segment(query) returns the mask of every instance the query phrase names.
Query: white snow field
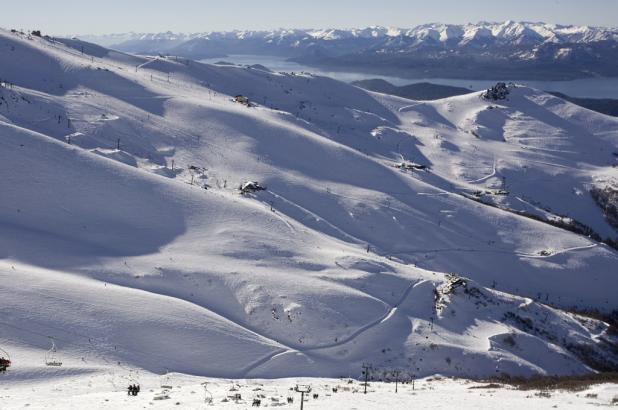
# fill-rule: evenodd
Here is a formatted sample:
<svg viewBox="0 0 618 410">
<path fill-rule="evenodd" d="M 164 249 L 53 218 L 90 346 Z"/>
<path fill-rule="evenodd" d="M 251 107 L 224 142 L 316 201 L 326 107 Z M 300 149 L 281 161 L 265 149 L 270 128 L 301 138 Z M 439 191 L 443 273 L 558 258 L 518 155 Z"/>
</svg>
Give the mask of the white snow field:
<svg viewBox="0 0 618 410">
<path fill-rule="evenodd" d="M 599 240 L 618 237 L 588 191 L 618 184 L 614 154 L 618 149 L 618 120 L 591 112 L 531 88 L 515 87 L 506 101 L 486 101 L 477 94 L 424 103 L 368 92 L 332 79 L 305 74 L 278 74 L 261 67 L 215 66 L 173 58 L 130 56 L 77 40 L 53 40 L 0 30 L 0 254 L 0 348 L 10 355 L 12 365 L 0 378 L 1 408 L 47 406 L 42 397 L 61 397 L 59 408 L 79 407 L 83 400 L 112 408 L 127 408 L 126 383 L 136 370 L 148 376 L 143 388 L 167 371 L 186 378 L 182 403 L 203 401 L 201 381 L 180 374 L 218 378 L 359 377 L 362 362 L 380 369 L 400 368 L 417 378 L 436 374 L 465 377 L 548 374 L 565 375 L 618 368 L 617 335 L 602 321 L 567 312 L 593 310 L 608 314 L 618 308 L 618 252 Z M 458 384 L 445 384 L 444 397 L 469 398 L 476 407 L 479 395 Z M 332 397 L 332 408 L 365 408 L 342 395 Z M 586 225 L 589 235 L 575 233 L 543 221 Z M 54 341 L 61 367 L 46 366 L 46 354 Z M 239 185 L 254 180 L 267 189 L 240 195 Z M 393 397 L 430 400 L 427 391 Z M 516 409 L 523 393 L 504 393 Z M 248 96 L 251 107 L 233 101 L 236 95 Z M 134 402 L 147 407 L 151 392 Z M 540 409 L 557 403 L 538 398 Z M 287 390 L 287 381 L 266 382 Z M 584 405 L 581 398 L 572 398 L 573 409 Z"/>
<path fill-rule="evenodd" d="M 120 377 L 111 372 L 99 374 L 65 374 L 46 382 L 30 380 L 11 384 L 0 392 L 3 409 L 121 409 L 167 409 L 171 408 L 192 409 L 251 409 L 254 399 L 260 400 L 260 408 L 265 407 L 292 409 L 300 408 L 301 395 L 293 390 L 297 385 L 310 386 L 312 390 L 303 403 L 305 410 L 352 410 L 459 409 L 492 410 L 498 408 L 508 410 L 519 410 L 525 408 L 540 410 L 558 409 L 613 408 L 618 400 L 618 386 L 610 384 L 597 385 L 580 391 L 524 391 L 504 386 L 500 387 L 463 380 L 438 379 L 430 378 L 415 381 L 414 389 L 411 384 L 399 384 L 395 394 L 395 383 L 370 382 L 365 396 L 363 382 L 340 379 L 281 379 L 271 380 L 219 379 L 201 378 L 172 373 L 164 375 L 133 374 L 134 379 L 146 386 L 136 397 L 128 395 L 124 387 L 132 381 L 126 377 Z M 240 393 L 240 400 L 234 397 Z"/>
</svg>

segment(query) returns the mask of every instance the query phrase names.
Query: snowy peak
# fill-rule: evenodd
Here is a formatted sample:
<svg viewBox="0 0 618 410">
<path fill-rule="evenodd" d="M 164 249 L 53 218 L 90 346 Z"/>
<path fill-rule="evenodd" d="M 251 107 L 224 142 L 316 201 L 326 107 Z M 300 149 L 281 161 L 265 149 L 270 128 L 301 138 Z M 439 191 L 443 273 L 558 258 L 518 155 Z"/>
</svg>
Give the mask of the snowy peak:
<svg viewBox="0 0 618 410">
<path fill-rule="evenodd" d="M 355 71 L 379 67 L 382 74 L 416 77 L 423 76 L 451 78 L 516 78 L 561 80 L 591 76 L 613 76 L 618 70 L 618 30 L 614 28 L 560 25 L 541 23 L 508 21 L 458 25 L 434 23 L 421 25 L 408 29 L 373 26 L 361 29 L 334 29 L 249 31 L 243 30 L 186 34 L 167 33 L 114 35 L 102 37 L 99 43 L 122 51 L 140 54 L 172 54 L 194 59 L 221 57 L 232 54 L 273 55 L 291 58 L 306 65 Z M 97 38 L 85 37 L 89 41 L 98 42 Z M 384 55 L 388 55 L 388 65 L 384 61 Z"/>
<path fill-rule="evenodd" d="M 138 40 L 177 41 L 182 40 L 224 38 L 241 40 L 263 38 L 275 38 L 295 40 L 310 38 L 315 40 L 332 41 L 360 38 L 382 39 L 390 37 L 402 37 L 414 40 L 421 40 L 428 37 L 442 41 L 453 41 L 469 43 L 471 39 L 477 38 L 483 41 L 490 38 L 498 42 L 506 42 L 520 44 L 551 42 L 564 43 L 582 43 L 611 40 L 618 41 L 618 29 L 610 28 L 525 22 L 506 21 L 500 23 L 484 22 L 473 24 L 457 25 L 436 23 L 426 24 L 409 29 L 375 26 L 359 29 L 314 29 L 310 30 L 286 29 L 249 31 L 239 30 L 220 32 L 205 32 L 188 34 L 168 32 L 156 33 L 130 33 L 95 36 L 83 35 L 83 39 L 109 45 Z"/>
</svg>

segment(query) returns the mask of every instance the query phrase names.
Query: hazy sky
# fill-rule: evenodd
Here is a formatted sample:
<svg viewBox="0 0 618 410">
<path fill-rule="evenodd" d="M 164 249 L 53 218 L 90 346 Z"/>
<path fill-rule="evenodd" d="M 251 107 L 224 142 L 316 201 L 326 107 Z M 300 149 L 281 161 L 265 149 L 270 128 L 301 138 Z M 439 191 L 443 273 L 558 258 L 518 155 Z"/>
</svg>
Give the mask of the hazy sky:
<svg viewBox="0 0 618 410">
<path fill-rule="evenodd" d="M 49 34 L 95 34 L 132 31 L 145 32 L 175 31 L 194 32 L 217 30 L 243 29 L 353 27 L 376 25 L 407 27 L 429 22 L 457 23 L 512 20 L 543 21 L 556 23 L 610 26 L 618 26 L 618 0 L 372 0 L 129 0 L 4 0 L 0 16 L 0 26 L 7 28 L 39 29 Z"/>
</svg>

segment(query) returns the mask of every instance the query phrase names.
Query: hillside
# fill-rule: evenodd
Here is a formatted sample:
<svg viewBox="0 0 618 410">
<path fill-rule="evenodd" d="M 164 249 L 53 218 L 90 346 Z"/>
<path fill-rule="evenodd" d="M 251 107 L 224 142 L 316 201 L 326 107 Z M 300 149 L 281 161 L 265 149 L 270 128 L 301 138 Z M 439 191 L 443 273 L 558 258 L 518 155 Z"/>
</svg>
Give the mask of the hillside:
<svg viewBox="0 0 618 410">
<path fill-rule="evenodd" d="M 472 93 L 469 89 L 462 88 L 429 83 L 416 83 L 403 86 L 396 86 L 382 79 L 371 79 L 356 81 L 351 84 L 371 91 L 398 96 L 409 99 L 420 101 L 429 101 Z"/>
<path fill-rule="evenodd" d="M 576 98 L 560 93 L 556 92 L 551 94 L 585 108 L 604 114 L 616 117 L 618 117 L 618 99 L 604 99 L 582 98 Z"/>
<path fill-rule="evenodd" d="M 370 79 L 368 80 L 353 81 L 353 85 L 372 91 L 420 101 L 428 101 L 446 98 L 471 93 L 471 91 L 465 88 L 448 86 L 430 83 L 416 83 L 403 86 L 396 86 L 387 81 L 380 79 Z M 602 114 L 618 117 L 618 100 L 610 99 L 579 98 L 571 97 L 559 92 L 548 92 L 555 96 L 587 109 L 595 111 Z"/>
<path fill-rule="evenodd" d="M 568 311 L 595 311 L 607 317 L 618 309 L 616 297 L 618 251 L 610 246 L 618 235 L 589 191 L 617 185 L 614 151 L 618 143 L 618 120 L 583 109 L 535 89 L 515 87 L 507 100 L 486 101 L 477 93 L 427 103 L 374 93 L 324 77 L 275 73 L 259 67 L 213 66 L 175 58 L 133 56 L 76 40 L 56 40 L 0 31 L 0 69 L 0 248 L 1 348 L 10 353 L 13 364 L 3 377 L 10 382 L 100 374 L 127 375 L 134 369 L 161 374 L 165 371 L 230 378 L 358 375 L 361 363 L 369 361 L 377 368 L 401 367 L 417 376 L 440 374 L 463 376 L 566 374 L 618 369 L 615 330 L 607 323 Z M 44 366 L 51 336 L 64 366 Z M 267 189 L 240 194 L 239 187 L 250 180 Z M 233 101 L 239 93 L 250 98 L 249 106 Z"/>
</svg>

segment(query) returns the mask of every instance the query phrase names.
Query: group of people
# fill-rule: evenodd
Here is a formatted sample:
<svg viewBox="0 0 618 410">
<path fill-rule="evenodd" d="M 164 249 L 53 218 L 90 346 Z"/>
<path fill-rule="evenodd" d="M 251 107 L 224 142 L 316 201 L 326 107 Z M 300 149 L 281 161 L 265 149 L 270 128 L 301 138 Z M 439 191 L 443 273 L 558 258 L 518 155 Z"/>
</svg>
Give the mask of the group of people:
<svg viewBox="0 0 618 410">
<path fill-rule="evenodd" d="M 128 388 L 128 395 L 137 396 L 140 391 L 140 386 L 135 384 L 131 384 Z"/>
</svg>

